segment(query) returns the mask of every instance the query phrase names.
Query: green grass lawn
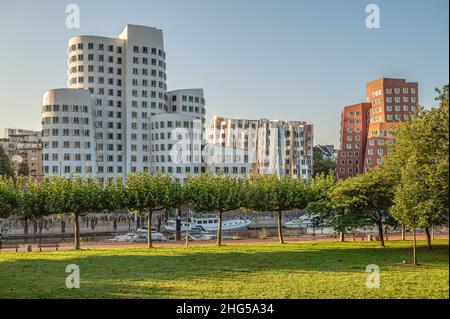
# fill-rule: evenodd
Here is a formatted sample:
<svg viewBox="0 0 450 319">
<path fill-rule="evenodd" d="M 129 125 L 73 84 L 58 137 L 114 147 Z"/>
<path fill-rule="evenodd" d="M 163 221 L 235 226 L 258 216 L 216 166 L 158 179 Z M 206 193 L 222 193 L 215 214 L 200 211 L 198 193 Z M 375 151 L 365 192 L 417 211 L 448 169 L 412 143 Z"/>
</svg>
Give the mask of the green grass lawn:
<svg viewBox="0 0 450 319">
<path fill-rule="evenodd" d="M 420 265 L 415 267 L 410 264 L 403 264 L 403 260 L 411 261 L 411 242 L 387 242 L 387 248 L 382 248 L 371 242 L 354 243 L 320 242 L 292 243 L 283 245 L 266 243 L 227 245 L 221 247 L 211 246 L 146 248 L 123 248 L 31 253 L 0 253 L 0 298 L 449 298 L 449 251 L 448 240 L 435 240 L 433 250 L 428 250 L 423 241 L 419 241 L 418 258 Z M 67 264 L 76 264 L 80 267 L 81 289 L 69 289 L 65 288 L 66 268 Z M 377 289 L 367 289 L 365 283 L 368 274 L 365 270 L 367 264 L 379 264 L 381 275 L 381 287 Z"/>
</svg>

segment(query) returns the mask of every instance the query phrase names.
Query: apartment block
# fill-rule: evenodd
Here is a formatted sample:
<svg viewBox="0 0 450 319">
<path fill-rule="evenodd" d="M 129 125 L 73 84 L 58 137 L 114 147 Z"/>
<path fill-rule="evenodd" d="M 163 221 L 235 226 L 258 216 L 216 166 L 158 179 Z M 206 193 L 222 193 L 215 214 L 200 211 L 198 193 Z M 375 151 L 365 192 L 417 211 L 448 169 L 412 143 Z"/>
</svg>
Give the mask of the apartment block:
<svg viewBox="0 0 450 319">
<path fill-rule="evenodd" d="M 369 121 L 369 112 L 371 105 L 370 103 L 360 103 L 358 104 L 350 105 L 343 108 L 341 114 L 340 142 L 341 147 L 338 153 L 337 162 L 337 177 L 340 179 L 345 179 L 356 175 L 363 172 L 365 154 L 367 139 L 367 129 Z"/>
<path fill-rule="evenodd" d="M 145 26 L 127 25 L 117 38 L 94 36 L 77 36 L 70 39 L 68 45 L 68 88 L 50 90 L 44 94 L 42 112 L 44 171 L 46 175 L 68 176 L 72 175 L 91 176 L 104 180 L 120 176 L 125 177 L 128 172 L 151 171 L 159 170 L 176 173 L 180 179 L 186 173 L 201 171 L 201 160 L 197 162 L 195 156 L 185 154 L 183 159 L 170 153 L 174 144 L 177 149 L 182 143 L 168 132 L 175 129 L 187 129 L 182 138 L 192 138 L 193 130 L 198 130 L 196 138 L 202 142 L 205 129 L 205 101 L 202 89 L 191 89 L 172 91 L 167 90 L 166 58 L 162 30 Z M 192 160 L 193 165 L 187 165 L 187 159 Z M 201 142 L 193 150 L 201 148 Z"/>
<path fill-rule="evenodd" d="M 369 169 L 383 164 L 383 158 L 391 152 L 390 146 L 395 142 L 394 135 L 399 123 L 408 121 L 416 116 L 418 108 L 418 82 L 408 82 L 404 79 L 381 78 L 366 84 L 366 102 L 344 107 L 341 112 L 341 126 L 340 139 L 341 147 L 338 154 L 337 167 L 337 178 L 344 179 L 365 172 Z"/>
<path fill-rule="evenodd" d="M 236 150 L 238 155 L 234 158 L 229 153 L 230 159 L 224 158 L 223 162 L 233 162 L 247 164 L 239 168 L 234 168 L 243 170 L 250 169 L 252 173 L 263 174 L 293 175 L 306 180 L 312 175 L 313 167 L 313 142 L 314 138 L 313 125 L 300 121 L 285 121 L 262 119 L 258 120 L 234 119 L 214 116 L 208 128 L 208 143 L 221 146 L 229 150 Z"/>
<path fill-rule="evenodd" d="M 364 171 L 370 168 L 373 168 L 383 163 L 383 157 L 389 154 L 389 146 L 394 142 L 393 135 L 399 122 L 405 122 L 415 117 L 419 105 L 418 82 L 408 82 L 404 79 L 381 78 L 367 84 L 366 91 L 367 101 L 371 104 L 367 137 L 367 143 L 364 166 Z"/>
<path fill-rule="evenodd" d="M 17 176 L 20 164 L 26 164 L 28 167 L 30 177 L 37 180 L 41 179 L 43 175 L 42 166 L 42 145 L 40 132 L 36 131 L 20 129 L 10 129 L 8 128 L 4 130 L 4 137 L 0 139 L 0 145 L 10 158 L 14 170 Z"/>
</svg>

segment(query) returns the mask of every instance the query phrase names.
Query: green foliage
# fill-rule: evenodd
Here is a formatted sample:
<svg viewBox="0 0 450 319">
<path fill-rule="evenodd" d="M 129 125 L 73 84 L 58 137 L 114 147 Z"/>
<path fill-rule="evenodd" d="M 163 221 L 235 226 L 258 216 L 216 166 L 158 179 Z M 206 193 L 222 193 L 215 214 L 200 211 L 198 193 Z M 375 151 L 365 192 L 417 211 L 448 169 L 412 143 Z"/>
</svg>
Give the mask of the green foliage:
<svg viewBox="0 0 450 319">
<path fill-rule="evenodd" d="M 386 221 L 389 217 L 388 209 L 392 204 L 393 193 L 392 186 L 389 180 L 385 179 L 380 169 L 375 169 L 365 173 L 339 182 L 333 190 L 331 196 L 333 202 L 335 207 L 345 209 L 358 211 L 362 219 L 367 219 L 369 223 L 376 223 L 380 221 Z"/>
<path fill-rule="evenodd" d="M 333 174 L 320 173 L 311 179 L 309 183 L 309 191 L 308 204 L 306 208 L 309 212 L 315 213 L 320 215 L 324 219 L 329 219 L 334 212 L 334 208 L 331 199 L 331 192 L 336 184 L 336 180 Z"/>
<path fill-rule="evenodd" d="M 17 213 L 18 208 L 20 200 L 20 194 L 18 186 L 16 182 L 13 178 L 0 175 L 0 218 L 6 218 Z"/>
<path fill-rule="evenodd" d="M 95 178 L 85 178 L 75 177 L 69 178 L 55 177 L 48 180 L 48 195 L 50 211 L 54 214 L 76 214 L 80 216 L 100 211 L 102 208 L 102 186 Z"/>
<path fill-rule="evenodd" d="M 51 214 L 50 203 L 48 199 L 50 195 L 51 189 L 51 183 L 44 179 L 40 185 L 36 180 L 30 179 L 22 181 L 22 187 L 20 191 L 19 202 L 19 211 L 17 215 L 23 220 L 27 220 L 35 218 L 46 216 Z"/>
<path fill-rule="evenodd" d="M 326 175 L 331 174 L 335 175 L 336 166 L 336 162 L 330 159 L 331 158 L 324 157 L 321 151 L 316 147 L 314 147 L 313 152 L 313 177 L 314 177 L 320 174 L 324 174 Z"/>
<path fill-rule="evenodd" d="M 127 177 L 127 181 L 125 189 L 127 196 L 128 209 L 139 211 L 142 215 L 145 211 L 148 213 L 147 225 L 148 233 L 148 248 L 152 247 L 151 228 L 152 230 L 152 213 L 166 208 L 172 203 L 171 190 L 173 185 L 172 176 L 159 173 L 152 173 L 145 172 L 141 173 L 131 174 Z"/>
<path fill-rule="evenodd" d="M 14 171 L 12 167 L 11 162 L 8 156 L 5 152 L 2 146 L 0 146 L 0 176 L 13 177 L 14 177 Z"/>
<path fill-rule="evenodd" d="M 334 188 L 331 193 L 331 199 L 336 210 L 341 211 L 346 215 L 350 214 L 353 222 L 348 224 L 355 227 L 365 225 L 370 225 L 377 224 L 379 232 L 379 240 L 384 247 L 383 230 L 383 223 L 393 224 L 392 218 L 388 210 L 392 204 L 393 192 L 393 186 L 387 178 L 383 174 L 382 170 L 379 168 L 339 182 Z"/>
<path fill-rule="evenodd" d="M 185 197 L 188 204 L 197 212 L 205 213 L 210 212 L 218 212 L 217 244 L 220 246 L 222 237 L 222 213 L 235 210 L 243 206 L 246 198 L 247 183 L 246 179 L 219 174 L 213 175 L 209 173 L 194 176 L 189 176 L 186 181 L 185 188 Z"/>
<path fill-rule="evenodd" d="M 220 174 L 214 175 L 210 173 L 195 176 L 191 176 L 186 179 L 185 192 L 187 203 L 197 212 L 205 213 L 218 211 L 219 212 L 225 212 L 238 209 L 243 206 L 246 196 L 246 180 L 242 178 L 234 177 Z"/>
<path fill-rule="evenodd" d="M 153 173 L 144 172 L 140 173 L 128 174 L 125 188 L 127 196 L 127 200 L 128 208 L 132 210 L 136 210 L 141 213 L 158 211 L 166 208 L 170 199 L 169 196 L 172 183 L 172 176 L 159 173 Z"/>
<path fill-rule="evenodd" d="M 129 205 L 128 204 L 128 199 L 125 186 L 121 177 L 118 175 L 117 180 L 109 179 L 104 185 L 101 191 L 100 197 L 100 201 L 99 210 L 104 210 L 114 212 L 122 209 L 126 209 Z"/>
<path fill-rule="evenodd" d="M 295 178 L 291 176 L 263 175 L 252 175 L 249 180 L 248 196 L 246 206 L 249 209 L 262 212 L 267 211 L 279 211 L 281 212 L 289 210 L 306 208 L 308 201 L 308 191 L 306 185 L 302 179 Z"/>
<path fill-rule="evenodd" d="M 278 234 L 280 243 L 284 243 L 282 231 L 282 212 L 294 209 L 305 209 L 308 203 L 308 190 L 303 180 L 295 178 L 291 176 L 263 175 L 252 175 L 248 183 L 248 190 L 245 208 L 263 212 L 265 211 L 278 212 Z"/>
<path fill-rule="evenodd" d="M 448 194 L 449 190 L 449 117 L 448 84 L 441 90 L 437 90 L 438 94 L 439 107 L 420 111 L 416 119 L 401 126 L 396 137 L 395 152 L 387 158 L 385 169 L 395 182 L 394 203 L 392 210 L 393 216 L 402 224 L 412 228 L 425 227 L 448 222 L 449 204 Z"/>
<path fill-rule="evenodd" d="M 26 177 L 30 175 L 30 172 L 28 164 L 24 162 L 23 162 L 18 165 L 17 175 L 19 176 Z"/>
</svg>

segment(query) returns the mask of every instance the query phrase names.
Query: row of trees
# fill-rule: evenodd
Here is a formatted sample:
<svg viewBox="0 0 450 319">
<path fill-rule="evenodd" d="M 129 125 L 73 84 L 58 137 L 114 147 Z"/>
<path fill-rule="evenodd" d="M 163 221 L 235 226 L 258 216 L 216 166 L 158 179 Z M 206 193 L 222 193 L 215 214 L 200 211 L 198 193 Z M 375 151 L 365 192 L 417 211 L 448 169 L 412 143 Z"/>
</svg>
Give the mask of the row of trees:
<svg viewBox="0 0 450 319">
<path fill-rule="evenodd" d="M 246 178 L 207 174 L 189 177 L 183 186 L 168 174 L 142 172 L 128 175 L 126 185 L 119 179 L 103 184 L 96 179 L 79 177 L 67 178 L 57 177 L 43 180 L 40 184 L 32 180 L 16 179 L 0 176 L 0 219 L 15 215 L 25 221 L 53 214 L 72 214 L 74 222 L 75 249 L 80 249 L 79 218 L 87 214 L 105 211 L 113 212 L 119 210 L 138 211 L 141 215 L 148 214 L 148 246 L 152 247 L 151 232 L 152 213 L 164 210 L 180 209 L 184 206 L 188 206 L 198 213 L 217 212 L 219 221 L 217 235 L 217 244 L 221 245 L 222 235 L 221 227 L 224 213 L 239 209 L 257 211 L 278 212 L 278 231 L 280 240 L 283 244 L 282 223 L 282 212 L 289 210 L 306 208 L 310 194 L 307 185 L 303 180 L 285 176 L 280 178 L 275 175 L 257 175 Z"/>
</svg>

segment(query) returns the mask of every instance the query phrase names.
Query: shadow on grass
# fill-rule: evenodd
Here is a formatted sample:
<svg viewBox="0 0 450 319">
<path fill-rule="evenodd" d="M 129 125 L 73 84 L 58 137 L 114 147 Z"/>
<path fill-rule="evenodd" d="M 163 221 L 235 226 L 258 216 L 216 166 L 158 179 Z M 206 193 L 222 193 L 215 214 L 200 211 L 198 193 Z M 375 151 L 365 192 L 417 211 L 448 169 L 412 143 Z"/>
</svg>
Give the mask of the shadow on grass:
<svg viewBox="0 0 450 319">
<path fill-rule="evenodd" d="M 258 247 L 247 247 L 245 251 L 233 251 L 225 246 L 223 250 L 197 247 L 192 250 L 160 248 L 147 251 L 143 249 L 117 250 L 90 250 L 85 252 L 60 252 L 70 257 L 62 259 L 51 259 L 59 253 L 54 252 L 35 259 L 15 258 L 2 262 L 0 257 L 0 297 L 25 297 L 29 295 L 38 298 L 77 298 L 81 296 L 92 298 L 138 298 L 143 296 L 166 297 L 177 289 L 169 283 L 184 281 L 209 280 L 213 286 L 216 280 L 231 280 L 264 272 L 281 273 L 318 272 L 341 273 L 364 273 L 367 264 L 378 264 L 382 270 L 388 267 L 395 271 L 399 267 L 408 267 L 409 271 L 419 270 L 424 267 L 431 268 L 442 268 L 448 265 L 448 245 L 436 245 L 431 251 L 422 246 L 418 250 L 419 261 L 422 265 L 416 268 L 402 264 L 403 260 L 410 261 L 412 252 L 410 247 L 399 247 L 377 248 L 373 246 L 360 248 L 337 248 L 315 249 L 312 243 L 308 249 L 303 250 L 296 246 L 289 244 L 277 247 L 272 250 L 258 251 Z M 70 290 L 65 288 L 66 268 L 70 264 L 77 264 L 80 268 L 82 291 Z M 72 253 L 78 256 L 72 257 Z"/>
</svg>

